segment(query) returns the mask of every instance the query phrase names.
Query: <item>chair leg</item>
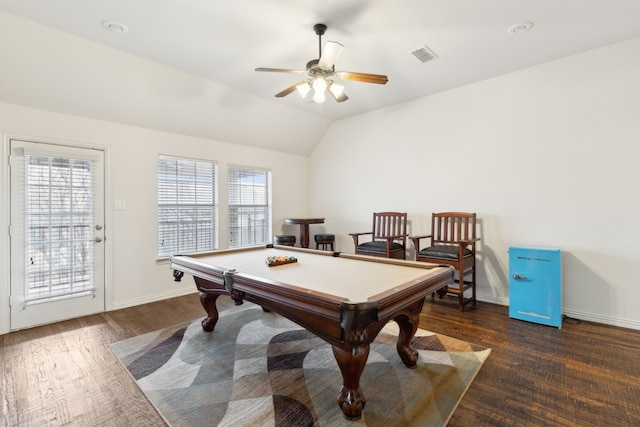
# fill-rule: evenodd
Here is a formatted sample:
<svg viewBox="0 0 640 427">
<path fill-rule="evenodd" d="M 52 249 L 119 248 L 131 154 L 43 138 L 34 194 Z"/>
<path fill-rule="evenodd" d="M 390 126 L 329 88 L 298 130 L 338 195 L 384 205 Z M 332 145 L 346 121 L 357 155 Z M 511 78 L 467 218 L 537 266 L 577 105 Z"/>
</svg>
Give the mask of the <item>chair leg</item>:
<svg viewBox="0 0 640 427">
<path fill-rule="evenodd" d="M 475 266 L 474 264 L 472 271 L 472 302 L 473 306 L 476 306 L 476 271 Z"/>
<path fill-rule="evenodd" d="M 466 283 L 470 284 L 472 294 L 471 299 L 472 304 L 475 308 L 476 304 L 476 275 L 475 264 L 470 271 L 465 274 L 461 272 L 460 280 L 459 284 L 460 286 L 459 305 L 460 311 L 464 311 L 464 307 L 465 303 L 464 298 L 464 291 L 465 283 L 464 278 L 469 275 L 471 280 Z"/>
<path fill-rule="evenodd" d="M 449 292 L 454 297 L 457 293 L 459 311 L 463 313 L 466 303 L 471 302 L 474 307 L 476 304 L 476 278 L 475 265 L 472 269 L 465 271 L 464 266 L 460 266 L 460 268 L 454 267 L 456 276 L 454 276 L 454 280 L 450 287 L 446 286 L 433 292 L 432 293 L 432 301 L 434 301 L 437 294 L 440 299 L 443 299 Z M 472 293 L 471 297 L 465 300 L 465 287 L 470 287 Z M 469 280 L 464 281 L 467 276 Z"/>
<path fill-rule="evenodd" d="M 334 247 L 332 242 L 319 242 L 321 243 L 316 243 L 316 249 L 325 250 L 325 251 L 328 250 L 329 247 L 332 252 L 334 251 Z"/>
<path fill-rule="evenodd" d="M 457 269 L 458 277 L 458 304 L 460 312 L 464 312 L 464 285 L 465 287 L 464 280 L 465 276 L 464 272 L 464 268 L 460 265 Z"/>
<path fill-rule="evenodd" d="M 459 298 L 458 303 L 460 312 L 464 312 L 465 300 L 465 294 L 464 296 L 465 286 L 469 283 L 468 280 L 465 284 L 465 278 L 471 273 L 469 272 L 465 273 L 464 266 L 460 266 L 458 270 L 458 287 L 459 291 L 458 298 Z M 475 280 L 472 284 L 472 296 L 475 306 Z"/>
</svg>

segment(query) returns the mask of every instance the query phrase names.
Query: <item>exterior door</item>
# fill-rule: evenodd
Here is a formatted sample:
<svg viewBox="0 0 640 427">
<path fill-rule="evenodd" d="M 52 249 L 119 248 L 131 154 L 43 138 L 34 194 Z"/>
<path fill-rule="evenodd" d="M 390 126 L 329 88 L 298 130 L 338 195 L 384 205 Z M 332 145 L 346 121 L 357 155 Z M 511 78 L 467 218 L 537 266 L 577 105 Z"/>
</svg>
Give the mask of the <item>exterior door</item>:
<svg viewBox="0 0 640 427">
<path fill-rule="evenodd" d="M 10 287 L 11 331 L 104 311 L 104 270 L 105 261 L 104 236 L 104 151 L 87 148 L 79 148 L 52 144 L 10 140 L 11 195 L 10 235 L 11 243 L 11 283 Z"/>
</svg>

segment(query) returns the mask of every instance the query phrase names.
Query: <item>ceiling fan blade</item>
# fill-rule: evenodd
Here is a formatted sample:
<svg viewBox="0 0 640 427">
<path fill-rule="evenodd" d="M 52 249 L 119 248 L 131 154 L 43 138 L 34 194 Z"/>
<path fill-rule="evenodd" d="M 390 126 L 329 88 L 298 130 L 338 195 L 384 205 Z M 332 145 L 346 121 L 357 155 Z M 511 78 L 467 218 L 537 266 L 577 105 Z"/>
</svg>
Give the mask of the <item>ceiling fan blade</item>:
<svg viewBox="0 0 640 427">
<path fill-rule="evenodd" d="M 325 45 L 324 50 L 319 60 L 318 65 L 325 68 L 332 68 L 334 65 L 337 59 L 343 51 L 344 47 L 343 45 L 337 42 L 332 41 L 328 41 Z"/>
<path fill-rule="evenodd" d="M 287 88 L 275 95 L 275 97 L 284 97 L 295 91 L 298 85 L 299 85 L 306 82 L 306 80 L 302 80 L 304 81 L 300 81 L 291 86 Z"/>
<path fill-rule="evenodd" d="M 364 73 L 350 72 L 341 71 L 334 74 L 340 79 L 348 80 L 369 83 L 381 84 L 385 85 L 388 81 L 388 77 L 384 75 L 370 74 Z"/>
<path fill-rule="evenodd" d="M 261 68 L 256 68 L 255 71 L 268 72 L 274 72 L 291 73 L 304 74 L 308 71 L 304 70 L 283 69 L 275 68 L 269 68 L 259 67 Z"/>
</svg>

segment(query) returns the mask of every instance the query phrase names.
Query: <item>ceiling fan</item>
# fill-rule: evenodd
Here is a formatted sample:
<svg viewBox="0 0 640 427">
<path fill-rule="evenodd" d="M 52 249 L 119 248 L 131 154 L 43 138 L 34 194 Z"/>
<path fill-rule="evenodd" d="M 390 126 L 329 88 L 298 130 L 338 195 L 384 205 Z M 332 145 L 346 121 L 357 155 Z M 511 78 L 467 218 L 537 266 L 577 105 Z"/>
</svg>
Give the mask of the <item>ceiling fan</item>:
<svg viewBox="0 0 640 427">
<path fill-rule="evenodd" d="M 284 97 L 296 90 L 304 97 L 313 90 L 313 101 L 317 103 L 325 102 L 325 94 L 327 90 L 337 102 L 345 102 L 348 98 L 344 91 L 344 87 L 334 82 L 334 78 L 369 83 L 386 84 L 388 80 L 387 76 L 383 75 L 341 71 L 335 71 L 335 62 L 344 48 L 342 44 L 332 41 L 328 41 L 325 46 L 324 53 L 322 49 L 322 37 L 327 29 L 326 25 L 318 23 L 313 28 L 319 39 L 319 59 L 315 59 L 308 62 L 305 70 L 301 70 L 270 68 L 256 68 L 255 71 L 279 72 L 286 73 L 307 74 L 306 78 L 276 94 L 275 97 Z"/>
</svg>

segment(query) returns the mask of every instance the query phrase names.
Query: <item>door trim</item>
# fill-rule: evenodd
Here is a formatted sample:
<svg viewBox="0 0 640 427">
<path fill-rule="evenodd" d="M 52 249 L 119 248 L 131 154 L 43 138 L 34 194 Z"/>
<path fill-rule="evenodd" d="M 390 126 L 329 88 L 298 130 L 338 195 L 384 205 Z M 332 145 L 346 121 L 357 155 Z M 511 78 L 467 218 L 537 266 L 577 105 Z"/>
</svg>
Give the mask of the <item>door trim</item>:
<svg viewBox="0 0 640 427">
<path fill-rule="evenodd" d="M 2 133 L 2 145 L 0 148 L 0 153 L 2 157 L 0 164 L 0 205 L 2 208 L 0 212 L 0 253 L 3 254 L 0 258 L 0 334 L 8 333 L 10 330 L 10 307 L 9 303 L 10 289 L 10 241 L 9 236 L 10 200 L 9 137 Z"/>
<path fill-rule="evenodd" d="M 52 144 L 78 148 L 101 150 L 104 154 L 104 246 L 105 255 L 104 264 L 104 311 L 112 311 L 113 303 L 112 270 L 112 222 L 111 169 L 111 154 L 110 147 L 104 145 L 32 136 L 23 134 L 7 133 L 0 132 L 2 143 L 0 147 L 0 153 L 2 157 L 0 164 L 0 188 L 2 192 L 0 199 L 2 208 L 0 212 L 0 257 L 0 335 L 11 331 L 10 318 L 10 295 L 11 281 L 10 262 L 11 258 L 9 233 L 11 205 L 9 156 L 10 152 L 10 140 L 15 139 L 37 143 Z"/>
</svg>

